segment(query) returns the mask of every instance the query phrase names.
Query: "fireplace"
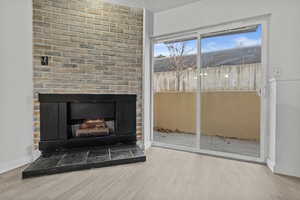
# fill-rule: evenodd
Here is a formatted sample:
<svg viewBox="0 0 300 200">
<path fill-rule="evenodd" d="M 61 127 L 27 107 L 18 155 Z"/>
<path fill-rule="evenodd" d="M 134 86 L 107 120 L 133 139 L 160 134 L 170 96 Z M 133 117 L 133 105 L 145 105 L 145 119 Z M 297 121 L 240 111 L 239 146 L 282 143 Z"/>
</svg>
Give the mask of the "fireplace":
<svg viewBox="0 0 300 200">
<path fill-rule="evenodd" d="M 91 94 L 39 94 L 40 110 L 40 138 L 39 149 L 43 152 L 55 151 L 60 149 L 67 148 L 90 146 L 109 145 L 120 143 L 136 143 L 136 95 Z"/>
<path fill-rule="evenodd" d="M 142 148 L 136 144 L 136 95 L 72 94 L 39 94 L 40 110 L 40 139 L 39 148 L 42 152 L 41 156 L 27 167 L 22 173 L 23 178 L 67 172 L 72 171 L 102 167 L 146 161 L 146 157 Z"/>
</svg>

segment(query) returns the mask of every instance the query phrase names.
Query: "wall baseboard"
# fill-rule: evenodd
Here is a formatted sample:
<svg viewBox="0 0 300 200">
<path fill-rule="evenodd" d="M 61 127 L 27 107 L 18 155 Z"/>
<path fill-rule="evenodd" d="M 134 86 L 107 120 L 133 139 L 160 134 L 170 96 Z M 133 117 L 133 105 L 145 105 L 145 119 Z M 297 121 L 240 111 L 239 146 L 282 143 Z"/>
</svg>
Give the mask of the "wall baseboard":
<svg viewBox="0 0 300 200">
<path fill-rule="evenodd" d="M 272 172 L 274 173 L 275 168 L 275 164 L 272 160 L 268 159 L 267 160 L 267 165 Z"/>
<path fill-rule="evenodd" d="M 152 143 L 149 141 L 147 142 L 145 142 L 144 145 L 145 150 L 149 149 L 151 147 Z"/>
<path fill-rule="evenodd" d="M 32 163 L 34 161 L 41 156 L 41 152 L 38 150 L 34 150 L 32 154 Z"/>
<path fill-rule="evenodd" d="M 300 173 L 297 171 L 288 171 L 285 169 L 281 169 L 278 167 L 274 170 L 273 174 L 274 173 L 278 175 L 282 175 L 284 176 L 293 177 L 300 178 Z"/>
<path fill-rule="evenodd" d="M 4 173 L 17 168 L 27 164 L 31 162 L 32 160 L 32 156 L 25 156 L 25 157 L 14 160 L 4 163 L 0 165 L 0 174 Z"/>
<path fill-rule="evenodd" d="M 33 151 L 32 155 L 28 155 L 18 159 L 13 160 L 3 164 L 0 164 L 0 174 L 10 171 L 19 167 L 23 166 L 32 162 L 38 158 L 41 154 L 39 150 L 34 150 L 36 151 Z"/>
</svg>

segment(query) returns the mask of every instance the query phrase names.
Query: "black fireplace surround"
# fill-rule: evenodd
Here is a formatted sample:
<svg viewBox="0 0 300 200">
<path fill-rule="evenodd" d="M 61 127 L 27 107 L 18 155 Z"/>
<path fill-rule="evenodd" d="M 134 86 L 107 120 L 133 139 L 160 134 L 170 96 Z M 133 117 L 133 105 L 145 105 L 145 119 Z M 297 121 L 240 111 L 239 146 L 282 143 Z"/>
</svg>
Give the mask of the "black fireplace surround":
<svg viewBox="0 0 300 200">
<path fill-rule="evenodd" d="M 79 170 L 84 170 L 115 165 L 126 164 L 146 161 L 146 156 L 140 146 L 136 144 L 136 95 L 90 94 L 39 94 L 40 110 L 40 141 L 39 145 L 42 155 L 27 167 L 22 173 L 22 178 L 27 178 Z"/>
<path fill-rule="evenodd" d="M 112 145 L 118 143 L 136 144 L 136 95 L 125 95 L 103 94 L 39 94 L 40 110 L 40 139 L 39 148 L 43 153 L 55 151 L 61 149 L 68 148 L 105 145 Z M 113 123 L 108 135 L 103 136 L 83 137 L 75 137 L 72 131 L 72 126 L 77 123 L 86 119 L 98 119 L 100 118 Z"/>
</svg>

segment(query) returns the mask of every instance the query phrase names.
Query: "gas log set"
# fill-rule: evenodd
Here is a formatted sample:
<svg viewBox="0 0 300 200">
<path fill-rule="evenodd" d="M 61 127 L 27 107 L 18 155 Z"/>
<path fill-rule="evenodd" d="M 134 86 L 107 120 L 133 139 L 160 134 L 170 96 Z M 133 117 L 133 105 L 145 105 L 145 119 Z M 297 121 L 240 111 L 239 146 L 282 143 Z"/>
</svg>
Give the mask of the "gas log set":
<svg viewBox="0 0 300 200">
<path fill-rule="evenodd" d="M 73 124 L 72 131 L 75 137 L 85 137 L 98 136 L 102 136 L 109 135 L 109 128 L 106 123 L 104 119 L 87 119 L 89 120 L 85 120 L 82 124 L 78 124 L 74 125 Z"/>
</svg>

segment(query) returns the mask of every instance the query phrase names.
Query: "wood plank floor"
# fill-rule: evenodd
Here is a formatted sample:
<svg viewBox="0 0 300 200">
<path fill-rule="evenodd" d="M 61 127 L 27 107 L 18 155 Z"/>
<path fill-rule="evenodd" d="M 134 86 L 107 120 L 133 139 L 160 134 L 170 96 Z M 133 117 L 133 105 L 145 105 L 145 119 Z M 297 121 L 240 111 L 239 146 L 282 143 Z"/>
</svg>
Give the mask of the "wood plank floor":
<svg viewBox="0 0 300 200">
<path fill-rule="evenodd" d="M 22 180 L 21 175 L 22 168 L 0 175 L 0 200 L 102 200 L 172 200 L 237 200 L 300 200 L 300 179 L 293 178 L 282 176 L 272 174 L 268 168 L 262 165 L 218 158 L 190 153 L 158 148 L 151 148 L 147 153 L 147 161 L 143 163 L 139 163 L 80 171 L 76 172 L 46 176 Z"/>
</svg>

